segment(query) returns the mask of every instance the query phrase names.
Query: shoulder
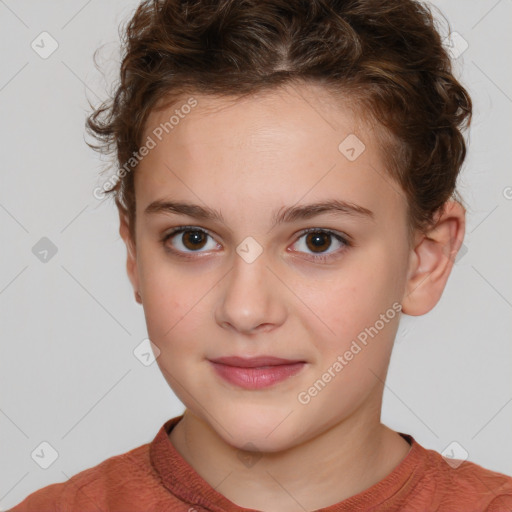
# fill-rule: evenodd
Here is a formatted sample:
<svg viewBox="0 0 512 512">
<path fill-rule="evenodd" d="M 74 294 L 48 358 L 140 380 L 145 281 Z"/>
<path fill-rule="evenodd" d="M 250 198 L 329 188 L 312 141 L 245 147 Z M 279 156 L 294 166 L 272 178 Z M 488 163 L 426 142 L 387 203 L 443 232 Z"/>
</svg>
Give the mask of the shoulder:
<svg viewBox="0 0 512 512">
<path fill-rule="evenodd" d="M 69 510 L 96 511 L 112 496 L 135 487 L 140 489 L 141 484 L 149 487 L 156 478 L 149 459 L 149 444 L 145 444 L 122 454 L 110 457 L 97 465 L 82 471 L 64 482 L 52 484 L 35 491 L 13 508 L 10 512 L 48 511 L 63 512 Z"/>
<path fill-rule="evenodd" d="M 440 510 L 463 510 L 462 503 L 468 510 L 495 512 L 506 510 L 512 510 L 512 477 L 499 472 L 488 469 L 468 460 L 452 459 L 446 458 L 436 451 L 421 447 L 425 460 L 425 478 L 433 483 L 435 488 L 435 494 L 441 505 Z"/>
</svg>

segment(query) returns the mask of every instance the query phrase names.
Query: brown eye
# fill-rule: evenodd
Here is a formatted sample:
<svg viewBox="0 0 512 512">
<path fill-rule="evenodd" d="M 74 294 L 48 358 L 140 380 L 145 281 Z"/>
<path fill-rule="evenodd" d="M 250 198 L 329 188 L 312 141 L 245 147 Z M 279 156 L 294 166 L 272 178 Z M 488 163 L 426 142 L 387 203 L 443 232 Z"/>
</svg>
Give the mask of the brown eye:
<svg viewBox="0 0 512 512">
<path fill-rule="evenodd" d="M 309 249 L 315 252 L 322 252 L 326 250 L 330 247 L 331 243 L 330 237 L 331 239 L 332 235 L 324 232 L 313 232 L 307 234 L 306 239 L 306 244 Z"/>
<path fill-rule="evenodd" d="M 205 244 L 207 235 L 200 231 L 185 231 L 182 236 L 182 242 L 184 246 L 188 249 L 193 250 L 201 249 Z"/>
<path fill-rule="evenodd" d="M 189 228 L 183 227 L 177 229 L 166 235 L 162 241 L 165 247 L 174 252 L 188 254 L 195 252 L 200 253 L 207 251 L 200 250 L 206 248 L 207 250 L 216 248 L 216 244 L 212 237 L 204 230 L 196 228 Z M 209 238 L 211 245 L 208 247 Z"/>
<path fill-rule="evenodd" d="M 309 255 L 309 259 L 316 261 L 326 261 L 331 258 L 337 257 L 349 247 L 352 246 L 350 242 L 342 236 L 332 231 L 318 228 L 311 228 L 304 231 L 294 245 L 298 246 L 293 252 L 298 252 L 305 253 L 306 257 Z M 325 252 L 332 248 L 333 250 Z"/>
</svg>

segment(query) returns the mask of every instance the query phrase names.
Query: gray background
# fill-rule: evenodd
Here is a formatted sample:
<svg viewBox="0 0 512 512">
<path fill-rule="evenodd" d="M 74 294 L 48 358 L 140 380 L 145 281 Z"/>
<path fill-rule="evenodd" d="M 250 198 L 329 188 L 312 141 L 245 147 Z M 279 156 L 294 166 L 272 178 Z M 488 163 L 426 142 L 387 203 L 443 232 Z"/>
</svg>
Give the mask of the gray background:
<svg viewBox="0 0 512 512">
<path fill-rule="evenodd" d="M 165 420 L 182 413 L 183 407 L 165 383 L 156 364 L 145 366 L 132 353 L 147 335 L 142 308 L 136 303 L 125 270 L 125 250 L 118 233 L 118 217 L 111 201 L 97 201 L 91 191 L 103 181 L 99 171 L 107 165 L 84 144 L 84 120 L 88 110 L 86 97 L 95 103 L 107 96 L 107 85 L 115 75 L 118 56 L 118 25 L 129 17 L 138 2 L 122 0 L 0 1 L 1 45 L 0 98 L 2 151 L 0 201 L 0 220 L 2 239 L 0 278 L 1 337 L 0 378 L 1 393 L 0 412 L 1 445 L 0 509 L 8 509 L 32 492 L 51 483 L 59 482 L 114 455 L 122 453 L 151 440 Z M 440 303 L 425 317 L 403 317 L 392 358 L 384 399 L 382 421 L 395 430 L 412 434 L 421 445 L 442 452 L 454 441 L 467 451 L 469 460 L 512 476 L 512 300 L 511 243 L 512 177 L 510 170 L 512 103 L 512 74 L 508 59 L 512 38 L 508 23 L 512 16 L 512 1 L 436 0 L 436 4 L 469 46 L 455 61 L 456 71 L 476 103 L 468 158 L 458 187 L 469 206 L 465 252 L 456 264 Z M 59 43 L 56 51 L 44 60 L 30 45 L 45 30 Z M 58 250 L 41 262 L 32 249 L 46 236 Z M 92 52 L 105 42 L 100 61 L 107 73 L 107 80 L 93 67 Z M 39 446 L 46 440 L 59 454 L 48 470 L 41 467 L 52 452 Z"/>
</svg>

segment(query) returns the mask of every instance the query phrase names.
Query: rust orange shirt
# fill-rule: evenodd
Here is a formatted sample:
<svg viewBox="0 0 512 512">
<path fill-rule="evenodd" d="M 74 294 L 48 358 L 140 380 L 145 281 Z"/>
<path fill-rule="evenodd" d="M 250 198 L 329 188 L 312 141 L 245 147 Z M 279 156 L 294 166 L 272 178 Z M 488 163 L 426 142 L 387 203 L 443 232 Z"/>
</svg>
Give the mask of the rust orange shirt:
<svg viewBox="0 0 512 512">
<path fill-rule="evenodd" d="M 31 494 L 10 511 L 14 512 L 105 512 L 109 511 L 122 512 L 246 512 L 250 510 L 236 505 L 211 487 L 180 455 L 169 440 L 168 433 L 183 416 L 178 416 L 167 421 L 160 429 L 153 441 L 120 455 L 114 456 L 93 467 L 80 472 L 65 482 L 49 485 Z M 322 509 L 323 512 L 387 511 L 428 512 L 474 512 L 512 512 L 512 477 L 486 469 L 466 460 L 456 467 L 454 463 L 450 464 L 436 451 L 424 448 L 409 435 L 400 433 L 411 445 L 410 451 L 395 469 L 382 480 L 364 491 L 338 503 Z"/>
</svg>

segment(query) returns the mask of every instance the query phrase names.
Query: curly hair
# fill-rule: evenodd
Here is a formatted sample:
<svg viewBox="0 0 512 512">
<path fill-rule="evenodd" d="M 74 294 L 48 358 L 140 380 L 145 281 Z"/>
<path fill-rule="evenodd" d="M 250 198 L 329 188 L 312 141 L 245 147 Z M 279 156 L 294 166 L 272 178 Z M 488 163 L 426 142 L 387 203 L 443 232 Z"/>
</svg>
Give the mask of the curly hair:
<svg viewBox="0 0 512 512">
<path fill-rule="evenodd" d="M 145 0 L 138 7 L 121 35 L 123 51 L 119 82 L 113 95 L 99 106 L 86 120 L 86 129 L 97 141 L 89 147 L 104 154 L 115 154 L 116 165 L 125 168 L 128 161 L 132 172 L 124 172 L 107 193 L 113 195 L 118 208 L 127 215 L 134 241 L 135 209 L 134 173 L 138 162 L 132 157 L 139 149 L 147 118 L 152 109 L 175 102 L 184 94 L 198 93 L 238 98 L 291 83 L 305 82 L 319 84 L 341 99 L 348 96 L 363 116 L 380 129 L 379 143 L 385 144 L 383 154 L 389 175 L 400 185 L 407 199 L 410 232 L 428 229 L 450 196 L 462 203 L 455 190 L 456 180 L 466 155 L 462 129 L 470 126 L 473 105 L 468 93 L 453 75 L 451 62 L 429 7 L 415 0 Z"/>
</svg>

